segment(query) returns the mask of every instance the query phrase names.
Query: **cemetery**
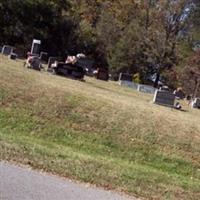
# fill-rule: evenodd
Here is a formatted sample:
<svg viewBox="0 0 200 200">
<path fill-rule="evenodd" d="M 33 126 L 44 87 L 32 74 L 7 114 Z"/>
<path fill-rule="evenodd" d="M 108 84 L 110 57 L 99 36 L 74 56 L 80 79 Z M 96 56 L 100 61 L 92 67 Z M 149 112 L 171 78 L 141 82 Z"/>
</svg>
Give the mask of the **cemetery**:
<svg viewBox="0 0 200 200">
<path fill-rule="evenodd" d="M 183 92 L 181 88 L 179 88 L 173 92 L 167 87 L 167 88 L 164 87 L 160 89 L 158 89 L 148 85 L 138 84 L 139 83 L 134 83 L 132 79 L 132 76 L 128 74 L 121 73 L 119 76 L 119 85 L 121 86 L 130 88 L 137 91 L 154 95 L 153 102 L 155 104 L 172 108 L 176 108 L 177 109 L 176 105 L 180 105 L 181 104 L 177 102 L 175 105 L 176 100 L 182 100 L 185 98 L 185 94 Z M 196 99 L 193 99 L 191 103 L 190 103 L 192 108 L 199 108 L 199 98 L 194 98 Z M 181 105 L 179 108 L 181 109 Z"/>
<path fill-rule="evenodd" d="M 48 0 L 1 0 L 0 5 L 0 128 L 0 161 L 7 166 L 11 164 L 14 168 L 27 169 L 28 179 L 24 178 L 23 173 L 5 173 L 0 179 L 14 182 L 14 185 L 5 183 L 5 192 L 0 198 L 10 200 L 6 195 L 16 200 L 31 199 L 24 196 L 29 193 L 34 200 L 44 199 L 48 191 L 40 186 L 51 187 L 52 193 L 60 195 L 63 190 L 69 193 L 63 199 L 69 200 L 72 193 L 78 198 L 72 200 L 86 200 L 80 188 L 87 190 L 93 190 L 97 199 L 109 200 L 101 197 L 101 192 L 106 190 L 107 194 L 119 194 L 123 199 L 146 200 L 200 200 L 200 22 L 200 0 L 163 1 L 141 1 L 127 0 L 123 1 L 105 0 Z M 43 183 L 40 174 L 47 176 L 50 180 L 49 184 Z M 74 191 L 70 186 L 77 183 L 79 192 Z M 25 191 L 19 196 L 22 180 Z M 31 187 L 33 175 L 36 179 L 35 187 Z M 64 179 L 58 184 L 54 183 L 55 179 Z M 64 182 L 69 182 L 69 186 L 65 188 Z M 15 175 L 19 177 L 19 182 Z M 90 192 L 85 195 L 90 196 Z"/>
<path fill-rule="evenodd" d="M 89 59 L 83 54 L 78 54 L 74 56 L 67 56 L 67 59 L 57 56 L 49 56 L 48 52 L 40 51 L 41 40 L 33 40 L 30 53 L 28 51 L 26 61 L 18 59 L 18 55 L 14 52 L 15 48 L 8 45 L 2 46 L 0 58 L 6 63 L 6 67 L 0 63 L 0 107 L 2 106 L 5 111 L 0 114 L 4 119 L 4 123 L 9 122 L 9 117 L 3 113 L 6 112 L 12 112 L 8 115 L 19 116 L 15 119 L 18 120 L 16 131 L 20 130 L 21 136 L 17 135 L 18 131 L 12 138 L 14 146 L 20 146 L 21 143 L 25 145 L 28 153 L 32 153 L 30 146 L 35 145 L 34 141 L 38 141 L 42 144 L 40 148 L 46 147 L 45 155 L 51 155 L 52 160 L 57 160 L 60 154 L 59 162 L 55 161 L 55 173 L 62 175 L 66 168 L 66 157 L 69 158 L 68 162 L 72 165 L 80 168 L 80 174 L 90 177 L 91 170 L 94 175 L 98 169 L 99 163 L 95 164 L 97 159 L 95 154 L 99 155 L 99 151 L 103 155 L 104 161 L 100 161 L 102 166 L 106 163 L 112 168 L 117 168 L 121 165 L 123 169 L 127 169 L 127 177 L 133 172 L 139 176 L 144 173 L 143 170 L 137 168 L 132 170 L 133 165 L 131 161 L 133 155 L 138 163 L 143 163 L 142 159 L 149 160 L 146 166 L 150 165 L 156 168 L 162 163 L 170 169 L 165 171 L 172 176 L 175 174 L 171 168 L 179 159 L 174 161 L 170 155 L 175 153 L 171 150 L 171 145 L 178 149 L 182 149 L 183 153 L 183 164 L 179 164 L 179 168 L 183 171 L 193 165 L 188 159 L 189 155 L 182 145 L 183 139 L 187 146 L 191 144 L 191 140 L 184 137 L 180 137 L 181 134 L 189 135 L 190 138 L 199 137 L 200 128 L 199 118 L 200 120 L 200 98 L 187 98 L 181 87 L 173 91 L 167 86 L 156 88 L 150 85 L 140 84 L 133 81 L 133 76 L 127 73 L 120 73 L 118 82 L 109 81 L 109 73 L 108 69 L 99 68 L 95 69 L 93 61 Z M 79 163 L 75 163 L 72 156 L 75 150 L 79 148 L 84 156 L 86 150 L 82 150 L 82 142 L 89 153 L 93 167 L 86 171 L 82 168 L 87 160 Z M 27 132 L 22 130 L 25 123 L 24 129 L 28 127 L 40 127 L 44 136 L 30 136 L 25 140 Z M 155 143 L 161 150 L 163 147 L 163 140 L 169 155 L 165 157 L 167 161 L 163 161 L 163 153 L 162 158 L 154 159 L 160 154 L 160 150 L 156 150 L 152 153 Z M 43 159 L 43 152 L 38 149 L 40 162 L 43 168 L 50 170 L 53 168 L 47 163 L 50 161 Z M 105 149 L 112 151 L 115 147 L 117 149 L 112 158 L 116 164 L 110 164 L 110 153 L 105 153 Z M 26 160 L 31 164 L 32 158 L 17 151 L 18 155 L 23 158 L 22 163 Z M 63 143 L 69 145 L 72 151 L 62 146 L 65 155 L 60 150 L 53 145 L 59 146 Z M 3 142 L 11 141 L 6 132 L 1 132 L 1 123 L 0 125 L 0 134 L 4 137 Z M 7 154 L 12 157 L 17 154 L 9 149 L 3 155 L 7 160 Z M 147 183 L 155 177 L 147 175 L 143 178 L 143 182 Z M 7 101 L 14 105 L 12 111 L 7 111 L 6 106 Z M 28 114 L 30 122 L 24 121 L 24 109 Z M 124 188 L 131 187 L 127 178 L 125 181 L 128 186 L 125 186 L 118 182 L 119 186 Z M 198 180 L 184 186 L 189 188 L 198 184 Z M 103 167 L 103 171 L 106 171 L 106 175 L 101 176 L 103 181 L 107 178 L 107 167 Z M 169 183 L 180 185 L 179 180 L 175 178 Z M 108 175 L 112 178 L 109 182 L 110 185 L 117 179 L 111 174 Z M 49 74 L 57 75 L 66 77 L 71 79 L 61 79 L 56 76 L 49 76 Z M 49 72 L 38 76 L 37 72 L 42 70 Z M 26 68 L 33 69 L 30 73 L 22 67 L 23 63 Z M 121 177 L 122 169 L 114 172 Z M 49 127 L 53 128 L 56 134 L 49 132 Z M 122 160 L 126 163 L 129 159 L 131 164 L 120 164 Z M 37 135 L 41 135 L 41 131 L 33 130 Z M 199 146 L 199 141 L 195 140 L 194 145 Z M 38 163 L 34 161 L 33 165 L 39 168 Z M 189 176 L 194 176 L 195 170 L 193 170 Z M 69 169 L 69 174 L 73 175 L 73 170 Z M 126 151 L 125 161 L 122 152 Z M 14 131 L 9 129 L 10 123 L 6 125 L 9 131 Z M 99 177 L 94 176 L 98 184 Z M 196 151 L 195 147 L 191 147 L 194 152 Z M 156 189 L 160 184 L 155 183 Z M 35 124 L 35 117 L 39 120 Z M 5 93 L 8 87 L 10 92 Z M 161 180 L 160 175 L 155 176 Z M 7 85 L 3 89 L 1 85 Z M 194 154 L 194 160 L 198 159 Z M 152 194 L 151 189 L 147 193 Z M 187 177 L 183 176 L 184 182 Z M 17 106 L 19 110 L 14 110 Z M 47 146 L 42 145 L 47 142 Z M 43 127 L 39 124 L 45 124 Z M 48 146 L 53 146 L 49 149 Z M 149 169 L 152 174 L 154 173 Z"/>
<path fill-rule="evenodd" d="M 106 82 L 97 80 L 93 77 L 85 76 L 85 82 L 76 81 L 71 79 L 64 79 L 57 76 L 52 76 L 47 73 L 40 73 L 24 69 L 22 60 L 14 61 L 5 56 L 0 55 L 0 113 L 1 119 L 0 128 L 1 144 L 4 148 L 3 159 L 10 160 L 14 157 L 17 162 L 30 165 L 37 169 L 45 169 L 66 177 L 74 175 L 74 167 L 78 168 L 77 176 L 85 178 L 93 183 L 98 183 L 107 179 L 107 184 L 114 184 L 127 190 L 135 183 L 130 181 L 130 177 L 138 176 L 146 188 L 151 180 L 157 179 L 149 190 L 144 190 L 150 195 L 156 195 L 161 184 L 169 183 L 181 187 L 180 180 L 184 182 L 184 186 L 193 198 L 196 194 L 191 188 L 197 187 L 199 182 L 195 165 L 198 160 L 200 123 L 199 125 L 200 112 L 197 108 L 200 100 L 195 99 L 193 109 L 183 100 L 179 100 L 186 112 L 182 112 L 172 109 L 176 95 L 166 90 L 157 90 L 155 95 L 138 91 L 133 82 L 123 80 L 120 84 L 126 84 L 136 88 L 129 89 L 119 86 L 117 82 L 110 81 Z M 161 172 L 155 174 L 155 170 L 159 171 L 160 165 L 164 166 Z M 123 183 L 118 179 L 124 175 Z M 172 191 L 171 195 L 176 195 L 176 191 Z M 86 166 L 89 161 L 89 170 Z M 191 144 L 191 138 L 195 138 Z M 179 166 L 174 168 L 175 164 Z M 194 177 L 193 181 L 190 177 Z"/>
<path fill-rule="evenodd" d="M 108 81 L 109 79 L 109 74 L 108 70 L 100 68 L 94 69 L 93 67 L 95 63 L 91 60 L 87 59 L 84 54 L 78 54 L 75 56 L 68 56 L 65 61 L 60 57 L 49 57 L 48 52 L 40 51 L 42 42 L 39 40 L 33 39 L 31 47 L 31 51 L 27 53 L 27 59 L 23 66 L 33 69 L 40 71 L 40 70 L 45 68 L 42 66 L 47 64 L 47 71 L 51 73 L 71 78 L 80 80 L 84 80 L 84 75 L 93 76 L 97 79 Z M 180 88 L 179 88 L 172 93 L 164 88 L 160 90 L 149 85 L 140 84 L 133 82 L 133 75 L 126 73 L 119 73 L 119 85 L 123 87 L 127 87 L 139 92 L 150 94 L 155 96 L 153 98 L 153 103 L 155 104 L 173 108 L 176 108 L 177 102 L 175 105 L 175 100 L 184 99 L 185 95 Z M 17 57 L 17 54 L 14 53 L 14 47 L 7 45 L 1 46 L 1 51 L 2 55 L 7 56 L 14 61 Z M 190 104 L 192 108 L 200 108 L 199 103 L 199 98 L 197 98 L 192 100 Z"/>
<path fill-rule="evenodd" d="M 33 69 L 40 71 L 40 70 L 45 68 L 42 66 L 47 64 L 47 71 L 51 73 L 71 78 L 80 80 L 84 80 L 84 75 L 93 76 L 97 79 L 108 81 L 109 79 L 109 74 L 108 70 L 100 68 L 95 69 L 93 68 L 94 62 L 91 60 L 87 59 L 84 54 L 77 54 L 77 56 L 68 56 L 65 62 L 61 57 L 48 57 L 48 53 L 40 50 L 41 45 L 41 41 L 35 39 L 32 41 L 31 52 L 27 52 L 27 59 L 23 66 Z M 175 100 L 184 99 L 185 95 L 180 87 L 172 93 L 163 87 L 162 91 L 149 85 L 140 84 L 133 82 L 133 75 L 126 73 L 119 73 L 119 85 L 123 87 L 127 87 L 139 92 L 150 94 L 155 96 L 153 98 L 153 103 L 156 104 L 173 108 L 176 108 L 175 104 Z M 17 57 L 17 54 L 14 53 L 14 47 L 7 45 L 1 46 L 1 51 L 2 55 L 7 56 L 14 61 Z M 192 100 L 190 104 L 192 108 L 199 108 L 199 98 L 197 98 Z"/>
</svg>

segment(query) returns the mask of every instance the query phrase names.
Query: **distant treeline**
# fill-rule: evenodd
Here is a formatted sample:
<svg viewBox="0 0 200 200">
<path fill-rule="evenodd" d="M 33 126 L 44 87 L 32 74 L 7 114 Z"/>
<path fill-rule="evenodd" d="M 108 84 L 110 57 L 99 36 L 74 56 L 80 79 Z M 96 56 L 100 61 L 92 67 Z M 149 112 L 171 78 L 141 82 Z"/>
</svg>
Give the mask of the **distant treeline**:
<svg viewBox="0 0 200 200">
<path fill-rule="evenodd" d="M 199 1 L 180 0 L 176 1 L 162 0 L 143 0 L 139 1 L 129 0 L 118 1 L 102 0 L 4 0 L 0 0 L 0 45 L 7 44 L 15 46 L 21 54 L 25 55 L 25 52 L 30 49 L 31 43 L 33 38 L 42 40 L 42 50 L 47 51 L 49 55 L 64 56 L 71 54 L 84 53 L 94 59 L 97 67 L 109 68 L 110 72 L 113 76 L 123 72 L 134 73 L 135 81 L 143 83 L 147 83 L 154 80 L 156 87 L 159 79 L 172 87 L 183 86 L 186 90 L 188 82 L 185 75 L 188 70 L 188 66 L 195 54 L 192 49 L 195 42 L 200 41 L 200 19 Z M 193 62 L 192 71 L 198 71 L 200 67 L 197 61 Z M 191 80 L 190 85 L 195 85 L 198 79 L 196 74 Z"/>
</svg>

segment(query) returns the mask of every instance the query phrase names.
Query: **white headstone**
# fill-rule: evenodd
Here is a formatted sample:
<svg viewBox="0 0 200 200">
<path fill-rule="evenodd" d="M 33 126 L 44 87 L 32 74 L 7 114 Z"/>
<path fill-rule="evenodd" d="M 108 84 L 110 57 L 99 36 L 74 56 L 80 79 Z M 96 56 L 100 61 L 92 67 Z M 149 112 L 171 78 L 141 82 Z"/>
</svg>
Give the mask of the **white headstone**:
<svg viewBox="0 0 200 200">
<path fill-rule="evenodd" d="M 139 90 L 138 89 L 139 84 L 133 82 L 122 80 L 118 83 L 122 86 L 131 88 L 135 90 Z"/>
<path fill-rule="evenodd" d="M 138 91 L 151 94 L 154 94 L 157 89 L 151 86 L 147 85 L 139 85 L 138 87 Z"/>
<path fill-rule="evenodd" d="M 192 101 L 191 106 L 192 104 L 192 108 L 196 108 L 200 109 L 200 98 L 196 98 Z"/>
</svg>

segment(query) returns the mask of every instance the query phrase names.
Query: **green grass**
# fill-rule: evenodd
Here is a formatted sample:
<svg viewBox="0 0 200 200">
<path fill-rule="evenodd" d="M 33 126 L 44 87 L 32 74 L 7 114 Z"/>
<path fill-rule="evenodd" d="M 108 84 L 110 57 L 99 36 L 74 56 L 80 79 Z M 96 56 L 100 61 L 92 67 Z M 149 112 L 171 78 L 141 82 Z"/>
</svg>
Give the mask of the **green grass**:
<svg viewBox="0 0 200 200">
<path fill-rule="evenodd" d="M 24 69 L 21 62 L 10 61 L 4 57 L 0 57 L 0 143 L 1 159 L 29 165 L 37 169 L 41 169 L 56 174 L 111 189 L 122 191 L 128 194 L 149 199 L 200 199 L 200 111 L 190 109 L 185 105 L 186 113 L 151 104 L 152 96 L 136 92 L 126 88 L 122 88 L 113 82 L 103 82 L 90 78 L 86 78 L 86 83 L 50 75 L 44 72 L 40 72 Z"/>
</svg>

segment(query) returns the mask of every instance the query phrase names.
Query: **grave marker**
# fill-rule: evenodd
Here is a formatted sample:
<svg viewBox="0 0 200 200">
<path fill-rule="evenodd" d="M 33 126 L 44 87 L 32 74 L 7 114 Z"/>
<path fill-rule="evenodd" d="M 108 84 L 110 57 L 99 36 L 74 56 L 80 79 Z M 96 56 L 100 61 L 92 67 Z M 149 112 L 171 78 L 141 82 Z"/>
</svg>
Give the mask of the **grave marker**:
<svg viewBox="0 0 200 200">
<path fill-rule="evenodd" d="M 46 62 L 48 61 L 48 53 L 46 52 L 40 52 L 40 60 Z"/>
<path fill-rule="evenodd" d="M 13 53 L 12 52 L 9 56 L 10 59 L 15 60 L 17 59 L 17 54 Z"/>
<path fill-rule="evenodd" d="M 41 42 L 42 41 L 34 39 L 32 43 L 31 54 L 34 55 L 38 55 L 39 57 L 40 52 L 40 48 Z"/>
<path fill-rule="evenodd" d="M 192 104 L 192 108 L 196 108 L 200 109 L 200 98 L 195 98 L 192 102 L 191 106 Z"/>
<path fill-rule="evenodd" d="M 151 86 L 145 85 L 138 85 L 138 91 L 151 94 L 154 94 L 157 89 Z"/>
<path fill-rule="evenodd" d="M 13 47 L 6 45 L 4 45 L 2 49 L 2 53 L 3 55 L 7 55 L 7 56 L 11 54 L 13 51 Z"/>
<path fill-rule="evenodd" d="M 48 62 L 48 69 L 52 67 L 50 66 L 56 61 L 61 61 L 61 58 L 57 57 L 49 57 Z"/>
<path fill-rule="evenodd" d="M 169 107 L 174 107 L 175 100 L 175 96 L 174 94 L 167 91 L 163 91 L 157 90 L 155 93 L 153 102 L 156 104 L 157 104 Z"/>
<path fill-rule="evenodd" d="M 139 84 L 133 82 L 127 81 L 120 81 L 120 85 L 122 86 L 131 88 L 135 90 L 138 90 Z"/>
</svg>

